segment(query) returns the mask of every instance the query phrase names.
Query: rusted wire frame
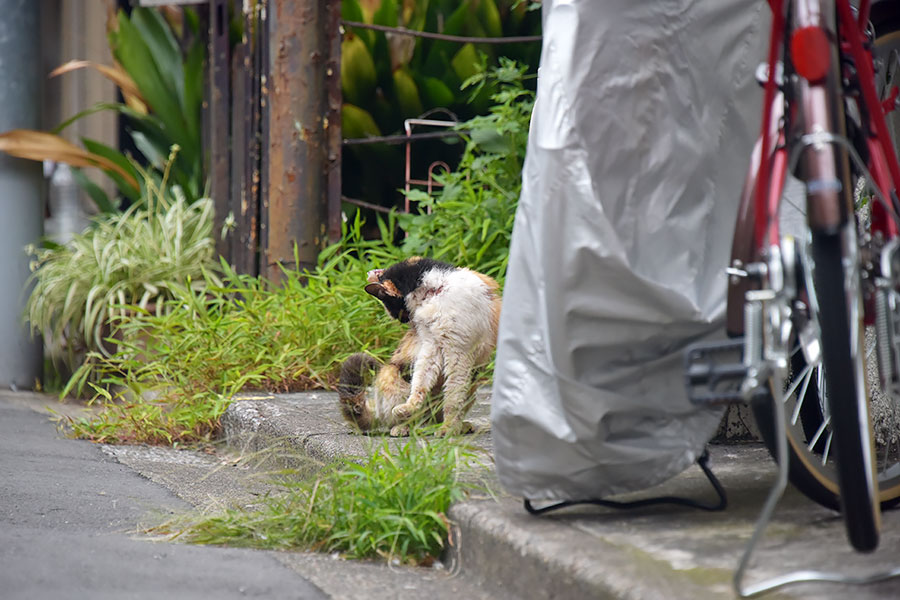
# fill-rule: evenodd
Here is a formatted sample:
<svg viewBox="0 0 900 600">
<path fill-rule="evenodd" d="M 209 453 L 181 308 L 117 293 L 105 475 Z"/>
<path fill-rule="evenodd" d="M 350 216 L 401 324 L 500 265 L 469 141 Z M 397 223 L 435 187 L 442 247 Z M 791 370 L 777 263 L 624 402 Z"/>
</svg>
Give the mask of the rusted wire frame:
<svg viewBox="0 0 900 600">
<path fill-rule="evenodd" d="M 366 29 L 409 36 L 463 43 L 483 43 L 492 44 L 523 43 L 538 42 L 542 40 L 542 36 L 521 36 L 499 37 L 473 37 L 452 35 L 435 33 L 412 30 L 402 27 L 394 27 L 342 20 L 341 22 L 342 26 Z"/>
<path fill-rule="evenodd" d="M 343 146 L 373 144 L 377 143 L 392 144 L 402 144 L 412 140 L 437 139 L 451 137 L 459 137 L 466 134 L 468 131 L 458 130 L 450 131 L 428 132 L 423 133 L 406 135 L 405 134 L 382 136 L 374 136 L 362 138 L 348 138 L 342 140 Z"/>
<path fill-rule="evenodd" d="M 341 196 L 341 201 L 364 208 L 371 209 L 371 210 L 388 214 L 393 210 L 386 207 L 361 200 L 345 196 Z"/>
</svg>

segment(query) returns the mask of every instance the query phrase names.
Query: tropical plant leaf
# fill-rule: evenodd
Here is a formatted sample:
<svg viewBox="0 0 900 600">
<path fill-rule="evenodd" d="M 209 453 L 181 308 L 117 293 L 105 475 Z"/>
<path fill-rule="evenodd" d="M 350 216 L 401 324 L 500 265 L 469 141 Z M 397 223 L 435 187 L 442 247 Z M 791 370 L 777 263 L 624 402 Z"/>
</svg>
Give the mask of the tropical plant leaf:
<svg viewBox="0 0 900 600">
<path fill-rule="evenodd" d="M 134 78 L 136 83 L 147 103 L 163 124 L 168 136 L 191 154 L 196 153 L 199 140 L 192 139 L 187 134 L 188 130 L 177 94 L 167 86 L 148 45 L 142 38 L 140 30 L 132 23 L 124 12 L 119 11 L 118 30 L 110 33 L 112 51 L 114 55 Z"/>
<path fill-rule="evenodd" d="M 140 33 L 142 39 L 146 45 L 161 77 L 165 82 L 165 88 L 173 92 L 181 107 L 181 114 L 185 113 L 187 108 L 184 97 L 184 76 L 181 50 L 171 29 L 158 11 L 147 8 L 136 7 L 132 11 L 130 18 L 131 22 Z"/>
<path fill-rule="evenodd" d="M 98 141 L 87 138 L 82 138 L 82 142 L 87 150 L 92 153 L 101 156 L 114 163 L 130 176 L 130 180 L 116 172 L 108 172 L 109 176 L 115 183 L 121 194 L 135 202 L 140 199 L 140 188 L 131 184 L 132 180 L 136 183 L 139 175 L 134 166 L 127 157 L 117 150 Z"/>
<path fill-rule="evenodd" d="M 118 64 L 110 66 L 83 60 L 72 60 L 55 69 L 49 74 L 50 78 L 84 68 L 91 68 L 102 74 L 119 87 L 128 106 L 139 113 L 146 114 L 148 110 L 147 106 L 136 84 L 129 74 Z"/>
<path fill-rule="evenodd" d="M 188 127 L 188 134 L 196 139 L 200 139 L 201 119 L 201 111 L 204 89 L 204 69 L 205 47 L 200 43 L 194 43 L 188 50 L 184 63 L 184 102 L 185 120 Z"/>
<path fill-rule="evenodd" d="M 98 185 L 87 177 L 80 168 L 72 168 L 72 174 L 76 182 L 82 189 L 86 191 L 101 213 L 111 213 L 116 211 L 117 207 L 112 203 L 104 190 Z"/>
<path fill-rule="evenodd" d="M 138 187 L 137 180 L 121 166 L 108 158 L 81 148 L 59 136 L 49 133 L 31 130 L 17 129 L 0 134 L 0 150 L 17 157 L 33 160 L 52 160 L 65 163 L 72 166 L 100 168 L 108 172 L 113 172 L 119 175 L 132 186 Z"/>
<path fill-rule="evenodd" d="M 64 121 L 59 125 L 49 131 L 55 134 L 59 134 L 75 122 L 87 116 L 108 110 L 112 110 L 121 112 L 128 107 L 119 103 L 108 103 L 100 102 L 84 110 L 77 113 Z"/>
</svg>

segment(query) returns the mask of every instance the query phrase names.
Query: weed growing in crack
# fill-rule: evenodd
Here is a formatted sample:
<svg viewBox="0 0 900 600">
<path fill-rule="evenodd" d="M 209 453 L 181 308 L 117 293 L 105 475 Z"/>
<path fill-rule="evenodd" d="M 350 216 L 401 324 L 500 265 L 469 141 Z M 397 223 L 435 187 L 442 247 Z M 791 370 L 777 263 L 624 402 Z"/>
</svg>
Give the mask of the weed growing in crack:
<svg viewBox="0 0 900 600">
<path fill-rule="evenodd" d="M 313 478 L 287 485 L 285 492 L 267 498 L 263 508 L 251 511 L 231 510 L 186 524 L 171 523 L 157 530 L 195 543 L 276 549 L 309 549 L 324 552 L 338 552 L 349 558 L 381 558 L 415 564 L 427 564 L 440 555 L 447 543 L 451 525 L 446 514 L 450 504 L 463 498 L 472 487 L 463 474 L 478 465 L 480 458 L 476 451 L 461 445 L 459 440 L 413 437 L 396 446 L 385 439 L 361 462 L 344 460 L 324 468 Z"/>
</svg>

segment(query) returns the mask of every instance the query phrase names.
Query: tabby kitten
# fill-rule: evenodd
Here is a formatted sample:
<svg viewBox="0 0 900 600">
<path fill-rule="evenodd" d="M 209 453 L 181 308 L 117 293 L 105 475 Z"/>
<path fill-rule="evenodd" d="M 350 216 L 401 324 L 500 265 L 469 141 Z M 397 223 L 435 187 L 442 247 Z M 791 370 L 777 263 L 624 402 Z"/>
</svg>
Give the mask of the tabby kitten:
<svg viewBox="0 0 900 600">
<path fill-rule="evenodd" d="M 381 301 L 389 315 L 410 326 L 387 365 L 382 365 L 372 356 L 362 353 L 351 355 L 342 366 L 338 390 L 342 412 L 346 419 L 361 430 L 389 427 L 392 436 L 408 435 L 410 419 L 428 412 L 442 423 L 438 435 L 471 432 L 472 425 L 463 420 L 473 401 L 472 376 L 476 367 L 486 363 L 495 349 L 501 304 L 498 282 L 483 274 L 427 258 L 411 257 L 388 268 L 369 271 L 366 291 Z M 369 374 L 376 372 L 372 394 L 367 393 Z M 412 372 L 409 381 L 403 375 L 410 367 Z M 435 405 L 442 392 L 442 402 Z"/>
</svg>

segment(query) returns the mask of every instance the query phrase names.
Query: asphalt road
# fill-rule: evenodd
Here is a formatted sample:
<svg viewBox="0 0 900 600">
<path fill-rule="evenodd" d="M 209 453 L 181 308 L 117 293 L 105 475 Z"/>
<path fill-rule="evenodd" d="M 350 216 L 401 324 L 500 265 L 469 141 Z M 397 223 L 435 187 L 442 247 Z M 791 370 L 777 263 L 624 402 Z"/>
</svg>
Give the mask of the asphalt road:
<svg viewBox="0 0 900 600">
<path fill-rule="evenodd" d="M 61 439 L 48 417 L 0 396 L 0 595 L 4 600 L 88 598 L 93 600 L 104 599 L 214 598 L 218 599 L 249 598 L 319 599 L 327 597 L 321 590 L 276 559 L 272 552 L 195 546 L 150 540 L 135 533 L 141 523 L 152 523 L 191 507 L 169 490 L 137 474 L 89 442 Z"/>
</svg>

